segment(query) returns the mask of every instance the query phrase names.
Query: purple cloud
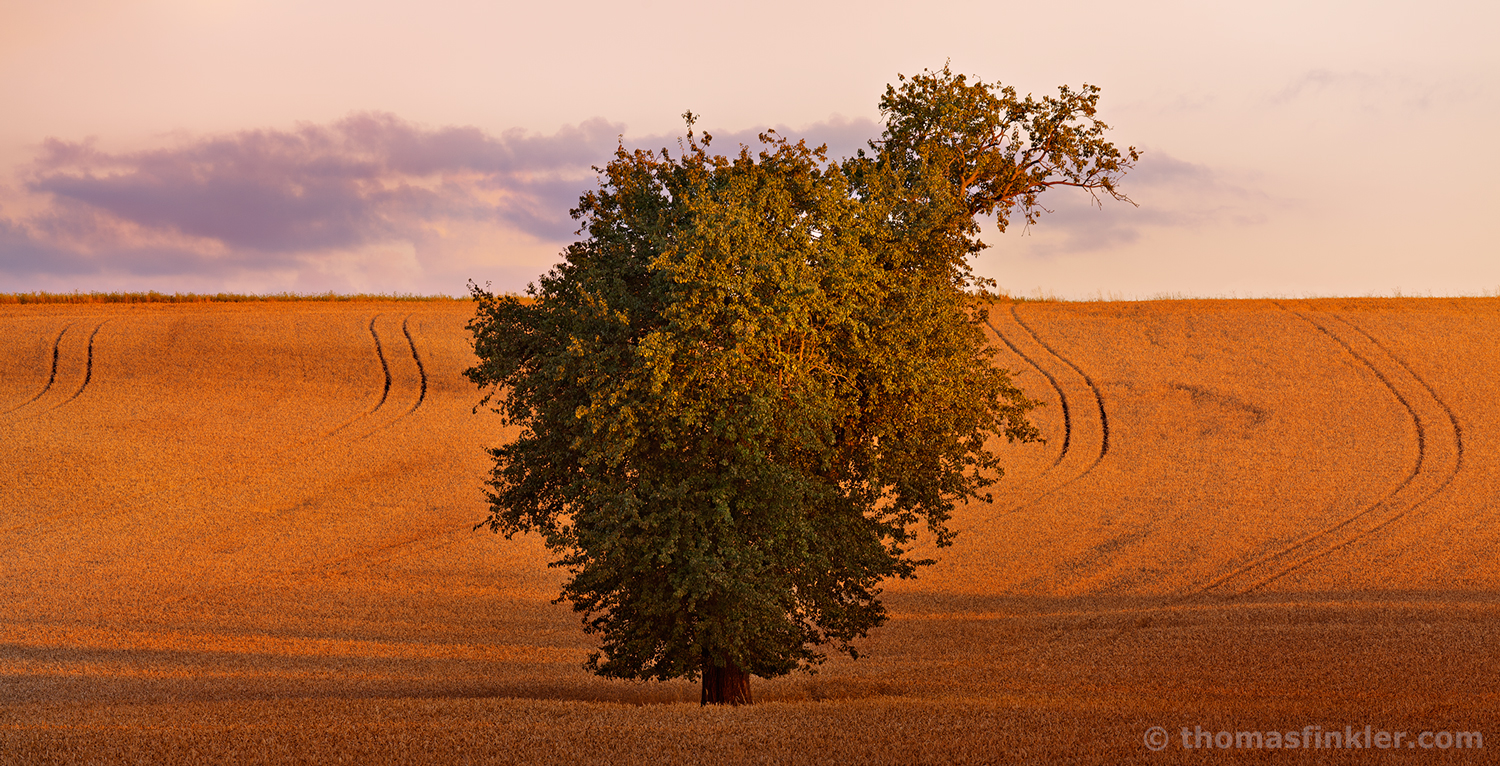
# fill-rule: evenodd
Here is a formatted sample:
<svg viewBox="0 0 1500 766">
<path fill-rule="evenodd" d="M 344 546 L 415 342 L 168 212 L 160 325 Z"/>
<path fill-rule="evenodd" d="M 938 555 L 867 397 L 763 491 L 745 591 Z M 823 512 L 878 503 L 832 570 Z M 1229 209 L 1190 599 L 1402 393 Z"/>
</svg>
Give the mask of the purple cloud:
<svg viewBox="0 0 1500 766">
<path fill-rule="evenodd" d="M 90 143 L 47 139 L 25 173 L 20 185 L 37 203 L 23 219 L 0 216 L 0 276 L 64 278 L 92 274 L 202 278 L 337 270 L 354 252 L 407 248 L 431 283 L 459 280 L 506 231 L 522 233 L 536 242 L 527 255 L 498 254 L 519 262 L 500 266 L 505 271 L 543 271 L 536 252 L 543 249 L 551 258 L 579 227 L 569 214 L 580 194 L 598 183 L 593 168 L 609 161 L 625 128 L 598 118 L 542 136 L 515 129 L 494 135 L 473 127 L 424 128 L 386 113 L 356 114 L 328 125 L 302 124 L 291 130 L 255 130 L 183 140 L 169 147 L 111 154 Z M 832 159 L 849 154 L 880 131 L 874 121 L 834 119 L 796 131 L 778 125 L 781 135 L 828 144 Z M 756 148 L 758 130 L 716 133 L 712 149 L 732 154 L 741 142 Z M 626 148 L 678 149 L 679 136 L 647 136 L 625 141 Z"/>
<path fill-rule="evenodd" d="M 201 140 L 173 148 L 115 155 L 100 153 L 88 145 L 48 139 L 27 187 L 34 193 L 49 194 L 59 202 L 86 206 L 139 226 L 215 240 L 231 248 L 273 253 L 349 247 L 384 239 L 407 238 L 426 221 L 442 217 L 503 220 L 535 236 L 560 239 L 570 233 L 566 203 L 556 204 L 562 175 L 572 182 L 612 148 L 621 127 L 597 120 L 547 136 L 528 136 L 514 131 L 495 139 L 472 127 L 426 130 L 386 114 L 355 115 L 328 126 L 304 125 L 293 131 L 257 130 Z"/>
</svg>

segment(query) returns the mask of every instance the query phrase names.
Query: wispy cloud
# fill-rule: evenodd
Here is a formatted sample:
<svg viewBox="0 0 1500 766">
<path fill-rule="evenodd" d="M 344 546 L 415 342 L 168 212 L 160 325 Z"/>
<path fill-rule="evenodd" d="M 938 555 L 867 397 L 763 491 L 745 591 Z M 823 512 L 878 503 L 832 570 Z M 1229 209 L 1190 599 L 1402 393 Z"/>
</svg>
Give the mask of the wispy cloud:
<svg viewBox="0 0 1500 766">
<path fill-rule="evenodd" d="M 1038 200 L 1049 209 L 1028 233 L 1041 235 L 1028 248 L 1033 255 L 1043 256 L 1100 251 L 1136 243 L 1151 229 L 1199 229 L 1222 226 L 1253 226 L 1263 224 L 1289 203 L 1258 189 L 1253 180 L 1205 165 L 1182 160 L 1158 150 L 1146 150 L 1137 166 L 1125 176 L 1120 186 L 1137 206 L 1104 198 L 1098 205 L 1086 194 L 1067 189 L 1057 189 Z"/>
<path fill-rule="evenodd" d="M 1461 68 L 1436 73 L 1345 70 L 1314 67 L 1299 73 L 1267 99 L 1270 107 L 1295 107 L 1301 111 L 1320 101 L 1329 108 L 1342 109 L 1357 108 L 1361 113 L 1380 114 L 1396 111 L 1407 113 L 1465 104 L 1485 97 L 1484 92 L 1491 89 L 1492 78 L 1486 74 L 1471 72 Z"/>
</svg>

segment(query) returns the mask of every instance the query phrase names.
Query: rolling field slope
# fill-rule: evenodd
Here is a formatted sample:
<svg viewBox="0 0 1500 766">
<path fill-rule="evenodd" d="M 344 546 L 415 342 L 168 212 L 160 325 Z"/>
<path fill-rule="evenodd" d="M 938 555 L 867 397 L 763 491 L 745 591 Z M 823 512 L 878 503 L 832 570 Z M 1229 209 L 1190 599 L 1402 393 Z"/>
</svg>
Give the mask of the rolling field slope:
<svg viewBox="0 0 1500 766">
<path fill-rule="evenodd" d="M 699 710 L 696 685 L 604 682 L 579 668 L 592 645 L 568 607 L 551 603 L 563 579 L 537 540 L 479 532 L 489 447 L 509 437 L 467 382 L 469 302 L 0 305 L 0 763 L 270 761 L 526 762 L 545 761 L 1181 762 L 1180 728 L 1482 731 L 1500 749 L 1500 299 L 1352 299 L 1346 300 L 995 304 L 987 321 L 998 364 L 1044 406 L 1034 413 L 1046 444 L 999 445 L 1007 470 L 993 501 L 957 511 L 958 540 L 915 580 L 888 584 L 891 622 L 864 642 L 860 661 L 831 660 L 819 674 L 751 683 L 759 704 L 746 709 Z M 1309 762 L 1370 759 L 1484 761 L 1461 750 L 1337 751 L 1220 751 L 1215 758 Z M 1148 750 L 1142 736 L 1154 725 L 1172 733 L 1167 751 Z"/>
</svg>

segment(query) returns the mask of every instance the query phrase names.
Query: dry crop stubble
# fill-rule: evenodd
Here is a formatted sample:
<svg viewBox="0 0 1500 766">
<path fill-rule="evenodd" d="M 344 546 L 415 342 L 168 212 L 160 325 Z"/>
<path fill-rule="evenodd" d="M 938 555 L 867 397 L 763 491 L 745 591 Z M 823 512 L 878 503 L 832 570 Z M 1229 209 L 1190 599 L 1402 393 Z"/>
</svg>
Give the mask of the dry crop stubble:
<svg viewBox="0 0 1500 766">
<path fill-rule="evenodd" d="M 1493 375 L 1500 358 L 1492 340 L 1500 325 L 1493 300 L 1482 310 L 1455 312 L 1447 300 L 1398 302 L 1326 302 L 1308 316 L 1345 332 L 1405 395 L 1422 427 L 1424 459 L 1410 486 L 1369 523 L 1370 533 L 1351 536 L 1343 570 L 1320 569 L 1298 574 L 1298 587 L 1327 588 L 1333 571 L 1342 585 L 1368 589 L 1395 570 L 1415 589 L 1460 592 L 1493 587 L 1496 548 L 1500 541 L 1493 514 L 1500 505 L 1500 486 L 1495 469 L 1497 423 L 1492 403 L 1500 390 Z M 1429 561 L 1442 561 L 1442 566 L 1428 566 Z"/>
<path fill-rule="evenodd" d="M 32 406 L 55 386 L 62 337 L 70 324 L 47 317 L 29 317 L 0 328 L 0 346 L 10 350 L 0 361 L 0 417 L 9 420 L 24 417 L 26 413 L 17 414 L 19 410 Z"/>
<path fill-rule="evenodd" d="M 94 343 L 106 320 L 93 322 L 68 321 L 61 325 L 51 343 L 50 354 L 46 348 L 46 333 L 28 338 L 17 338 L 17 344 L 22 347 L 30 345 L 41 359 L 39 365 L 35 359 L 28 359 L 27 369 L 16 371 L 15 381 L 24 385 L 34 377 L 42 382 L 36 393 L 0 410 L 0 416 L 16 421 L 27 419 L 69 403 L 82 394 L 92 377 Z"/>
<path fill-rule="evenodd" d="M 1500 468 L 1500 300 L 998 303 L 990 312 L 997 363 L 1046 406 L 1035 412 L 1047 444 L 999 445 L 1008 471 L 993 502 L 958 509 L 959 540 L 916 580 L 889 584 L 890 623 L 865 641 L 861 661 L 831 660 L 820 675 L 756 683 L 759 706 L 739 711 L 698 710 L 691 684 L 643 685 L 592 679 L 578 667 L 591 645 L 566 606 L 550 604 L 562 579 L 535 538 L 508 540 L 470 529 L 483 515 L 484 448 L 508 437 L 493 415 L 472 413 L 466 302 L 0 306 L 0 662 L 0 761 L 157 760 L 485 762 L 714 760 L 920 762 L 1004 761 L 1165 762 L 1183 754 L 1147 752 L 1140 737 L 1150 725 L 1263 730 L 1351 724 L 1495 732 L 1500 654 L 1500 570 L 1494 561 Z M 1296 760 L 1267 751 L 1215 756 Z"/>
<path fill-rule="evenodd" d="M 1386 391 L 1357 378 L 1339 359 L 1309 358 L 1305 348 L 1285 348 L 1298 329 L 1273 306 L 1189 302 L 1191 309 L 1169 304 L 1024 304 L 1016 312 L 1056 354 L 1033 357 L 1050 367 L 1071 401 L 1076 456 L 1051 487 L 1008 486 L 1007 499 L 1022 498 L 1019 508 L 970 506 L 975 525 L 970 541 L 945 556 L 957 570 L 960 557 L 988 558 L 1003 566 L 979 582 L 1013 592 L 1069 596 L 1114 592 L 1171 595 L 1192 591 L 1232 568 L 1337 520 L 1340 512 L 1382 486 L 1367 475 L 1401 475 L 1403 464 L 1382 445 L 1366 445 L 1348 410 L 1360 406 L 1380 421 L 1383 432 L 1401 429 L 1404 412 L 1377 398 Z M 1346 384 L 1360 386 L 1331 401 L 1327 394 Z M 1093 373 L 1087 379 L 1067 361 Z M 1111 438 L 1105 453 L 1105 422 Z"/>
<path fill-rule="evenodd" d="M 1301 312 L 1293 312 L 1362 364 L 1406 412 L 1410 422 L 1409 436 L 1417 448 L 1408 472 L 1382 496 L 1332 524 L 1310 532 L 1301 539 L 1216 579 L 1203 590 L 1245 593 L 1265 587 L 1283 577 L 1301 578 L 1318 561 L 1379 533 L 1413 513 L 1418 512 L 1453 482 L 1462 466 L 1462 430 L 1452 410 L 1425 380 L 1357 325 L 1335 315 L 1320 317 Z"/>
</svg>

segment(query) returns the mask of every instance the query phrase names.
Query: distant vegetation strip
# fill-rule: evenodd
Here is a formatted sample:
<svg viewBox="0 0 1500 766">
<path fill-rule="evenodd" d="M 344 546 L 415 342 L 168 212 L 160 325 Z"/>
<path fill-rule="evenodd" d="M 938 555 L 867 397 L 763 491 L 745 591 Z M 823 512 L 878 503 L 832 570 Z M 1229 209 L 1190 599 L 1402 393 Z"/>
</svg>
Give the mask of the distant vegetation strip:
<svg viewBox="0 0 1500 766">
<path fill-rule="evenodd" d="M 191 293 L 165 293 L 150 291 L 146 292 L 122 292 L 58 293 L 40 292 L 18 293 L 0 293 L 0 304 L 85 304 L 108 303 L 178 303 L 291 302 L 301 301 L 324 302 L 372 302 L 401 301 L 424 302 L 467 301 L 472 300 L 467 296 L 457 298 L 443 295 L 383 294 L 338 294 L 330 292 L 317 294 L 279 293 L 261 295 L 230 293 L 203 294 Z"/>
</svg>

